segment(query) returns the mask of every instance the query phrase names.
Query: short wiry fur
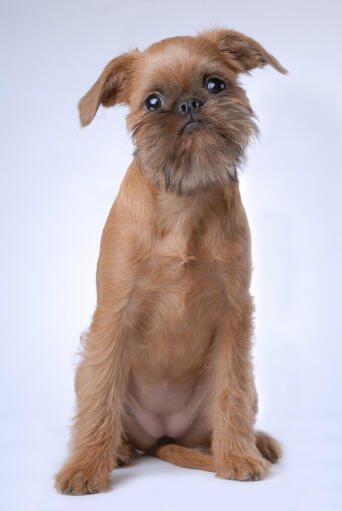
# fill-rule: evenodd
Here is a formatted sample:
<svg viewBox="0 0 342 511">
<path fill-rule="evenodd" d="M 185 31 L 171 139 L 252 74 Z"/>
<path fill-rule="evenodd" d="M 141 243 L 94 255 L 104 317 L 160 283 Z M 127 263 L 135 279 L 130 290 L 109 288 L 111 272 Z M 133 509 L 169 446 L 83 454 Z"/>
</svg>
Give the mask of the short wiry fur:
<svg viewBox="0 0 342 511">
<path fill-rule="evenodd" d="M 108 490 L 111 470 L 119 464 L 128 462 L 138 449 L 178 465 L 212 471 L 226 479 L 255 480 L 265 477 L 270 465 L 282 455 L 279 444 L 269 435 L 254 430 L 257 400 L 250 357 L 253 305 L 249 290 L 251 274 L 250 241 L 248 223 L 240 197 L 237 172 L 249 140 L 256 128 L 247 98 L 237 81 L 238 74 L 267 64 L 284 73 L 280 64 L 255 41 L 239 33 L 226 30 L 212 30 L 193 37 L 176 37 L 154 44 L 144 52 L 134 50 L 111 61 L 79 105 L 82 126 L 90 123 L 100 105 L 109 106 L 122 102 L 129 104 L 128 124 L 135 146 L 135 158 L 128 170 L 104 228 L 97 271 L 97 307 L 89 330 L 83 341 L 82 359 L 76 374 L 77 415 L 74 422 L 69 459 L 56 477 L 56 489 L 67 494 L 84 494 Z M 200 106 L 195 127 L 188 129 L 177 105 L 190 98 L 197 98 Z M 143 103 L 148 95 L 156 92 L 163 97 L 162 108 L 153 112 L 147 111 Z M 221 77 L 229 86 L 215 95 L 205 87 L 207 77 Z"/>
</svg>

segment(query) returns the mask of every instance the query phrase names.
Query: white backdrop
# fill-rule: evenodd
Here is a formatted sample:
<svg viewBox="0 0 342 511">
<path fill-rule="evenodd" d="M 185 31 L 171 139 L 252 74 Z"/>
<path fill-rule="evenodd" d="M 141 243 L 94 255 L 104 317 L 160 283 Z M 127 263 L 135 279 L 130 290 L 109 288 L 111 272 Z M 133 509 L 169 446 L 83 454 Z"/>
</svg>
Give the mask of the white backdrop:
<svg viewBox="0 0 342 511">
<path fill-rule="evenodd" d="M 0 509 L 36 511 L 110 509 L 173 511 L 215 509 L 309 510 L 330 511 L 342 509 L 341 474 L 342 459 L 341 338 L 341 198 L 342 94 L 341 35 L 342 1 L 200 0 L 193 1 L 113 0 L 2 0 L 0 8 L 1 96 L 1 299 L 1 441 Z M 188 35 L 217 24 L 241 31 L 260 41 L 291 73 L 285 77 L 271 69 L 257 70 L 242 79 L 259 119 L 262 136 L 252 148 L 240 186 L 252 229 L 254 264 L 253 292 L 256 299 L 255 369 L 261 407 L 257 423 L 280 439 L 285 447 L 285 459 L 273 468 L 268 479 L 253 484 L 223 481 L 208 473 L 177 468 L 155 459 L 145 459 L 113 473 L 113 490 L 107 494 L 82 497 L 68 497 L 55 494 L 52 478 L 65 457 L 69 423 L 74 409 L 73 376 L 80 333 L 88 326 L 95 306 L 95 270 L 102 228 L 131 157 L 132 147 L 125 129 L 126 108 L 101 109 L 91 127 L 80 130 L 76 104 L 111 58 L 132 47 L 146 48 L 150 43 L 172 35 Z"/>
</svg>

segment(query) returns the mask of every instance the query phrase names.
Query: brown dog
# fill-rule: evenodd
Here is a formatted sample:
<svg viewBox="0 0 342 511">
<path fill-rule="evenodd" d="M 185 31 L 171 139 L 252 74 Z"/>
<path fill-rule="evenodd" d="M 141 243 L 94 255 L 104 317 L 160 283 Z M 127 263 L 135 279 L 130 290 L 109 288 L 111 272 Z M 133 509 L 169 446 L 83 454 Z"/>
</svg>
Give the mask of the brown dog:
<svg viewBox="0 0 342 511">
<path fill-rule="evenodd" d="M 144 52 L 132 51 L 112 60 L 78 106 L 83 127 L 92 121 L 100 104 L 108 106 L 121 102 L 129 104 L 128 124 L 136 149 L 135 158 L 128 170 L 103 231 L 97 274 L 98 303 L 89 331 L 83 341 L 83 357 L 76 374 L 77 415 L 74 422 L 70 457 L 56 477 L 56 488 L 63 493 L 80 495 L 108 489 L 112 469 L 122 462 L 128 462 L 138 449 L 180 466 L 209 470 L 226 479 L 257 480 L 264 477 L 270 466 L 282 454 L 279 444 L 268 435 L 254 430 L 257 400 L 250 357 L 253 305 L 249 291 L 251 274 L 250 237 L 247 219 L 240 198 L 237 172 L 249 140 L 256 130 L 252 111 L 244 91 L 237 83 L 238 74 L 269 64 L 282 73 L 287 71 L 255 41 L 239 33 L 225 30 L 212 30 L 193 37 L 175 37 L 153 44 Z"/>
</svg>

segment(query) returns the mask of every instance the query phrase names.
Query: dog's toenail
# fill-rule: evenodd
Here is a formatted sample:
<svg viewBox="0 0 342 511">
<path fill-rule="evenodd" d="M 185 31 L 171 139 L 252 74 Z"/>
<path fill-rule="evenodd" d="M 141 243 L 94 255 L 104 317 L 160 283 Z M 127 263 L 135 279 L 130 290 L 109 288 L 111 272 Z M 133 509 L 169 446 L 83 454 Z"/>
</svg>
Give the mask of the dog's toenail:
<svg viewBox="0 0 342 511">
<path fill-rule="evenodd" d="M 257 472 L 256 475 L 256 480 L 260 480 L 261 478 L 260 472 Z"/>
<path fill-rule="evenodd" d="M 72 495 L 74 491 L 74 488 L 72 487 L 70 488 L 68 493 L 70 494 L 68 495 Z"/>
<path fill-rule="evenodd" d="M 253 475 L 250 473 L 248 473 L 248 480 L 253 480 Z"/>
<path fill-rule="evenodd" d="M 96 488 L 91 487 L 89 490 L 90 495 L 91 494 L 95 494 L 99 493 L 99 490 Z"/>
</svg>

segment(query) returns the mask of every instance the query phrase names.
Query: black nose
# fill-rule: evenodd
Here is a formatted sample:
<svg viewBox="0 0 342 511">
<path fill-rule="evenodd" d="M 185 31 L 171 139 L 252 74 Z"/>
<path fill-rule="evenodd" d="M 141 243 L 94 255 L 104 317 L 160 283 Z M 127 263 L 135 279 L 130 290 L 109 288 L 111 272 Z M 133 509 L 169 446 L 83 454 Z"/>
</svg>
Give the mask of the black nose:
<svg viewBox="0 0 342 511">
<path fill-rule="evenodd" d="M 202 104 L 198 99 L 194 98 L 191 98 L 186 100 L 179 103 L 178 108 L 178 112 L 184 115 L 197 112 Z"/>
</svg>

